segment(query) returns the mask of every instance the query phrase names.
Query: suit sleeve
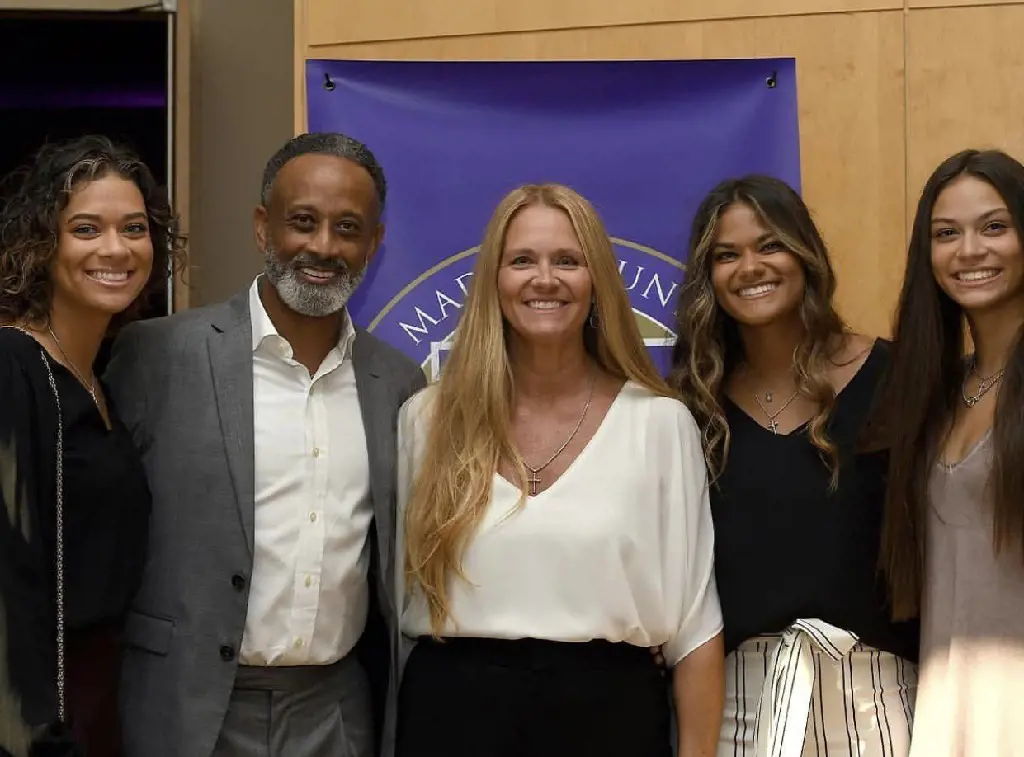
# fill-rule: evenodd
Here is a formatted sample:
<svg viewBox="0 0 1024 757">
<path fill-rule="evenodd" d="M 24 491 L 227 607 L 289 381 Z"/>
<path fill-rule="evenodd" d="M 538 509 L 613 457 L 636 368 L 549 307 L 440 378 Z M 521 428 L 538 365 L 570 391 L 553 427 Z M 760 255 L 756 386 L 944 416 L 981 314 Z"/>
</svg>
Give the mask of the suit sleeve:
<svg viewBox="0 0 1024 757">
<path fill-rule="evenodd" d="M 36 450 L 52 448 L 45 443 L 35 444 L 34 436 L 39 430 L 29 376 L 17 358 L 9 352 L 0 356 L 0 533 L 0 754 L 4 757 L 25 757 L 45 754 L 49 757 L 67 757 L 80 754 L 65 728 L 57 722 L 56 663 L 56 619 L 53 606 L 52 559 L 41 535 L 40 514 L 50 504 L 38 502 L 38 482 L 48 468 Z"/>
</svg>

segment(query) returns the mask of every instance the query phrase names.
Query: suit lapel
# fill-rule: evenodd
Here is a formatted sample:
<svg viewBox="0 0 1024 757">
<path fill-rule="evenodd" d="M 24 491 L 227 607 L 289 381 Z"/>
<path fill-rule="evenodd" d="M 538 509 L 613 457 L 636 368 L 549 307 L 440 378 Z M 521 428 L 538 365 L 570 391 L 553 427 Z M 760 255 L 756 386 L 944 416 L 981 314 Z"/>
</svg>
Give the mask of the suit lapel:
<svg viewBox="0 0 1024 757">
<path fill-rule="evenodd" d="M 233 298 L 221 312 L 222 316 L 213 320 L 211 333 L 208 340 L 208 348 L 222 438 L 235 493 L 237 506 L 251 555 L 254 542 L 254 439 L 252 349 L 252 335 L 248 304 L 248 290 Z"/>
<path fill-rule="evenodd" d="M 393 406 L 394 402 L 392 390 L 377 359 L 371 338 L 359 330 L 353 348 L 353 360 L 356 384 L 367 447 L 370 476 L 370 489 L 373 502 L 379 557 L 383 566 L 390 566 L 394 546 L 395 534 L 393 506 L 395 465 Z"/>
</svg>

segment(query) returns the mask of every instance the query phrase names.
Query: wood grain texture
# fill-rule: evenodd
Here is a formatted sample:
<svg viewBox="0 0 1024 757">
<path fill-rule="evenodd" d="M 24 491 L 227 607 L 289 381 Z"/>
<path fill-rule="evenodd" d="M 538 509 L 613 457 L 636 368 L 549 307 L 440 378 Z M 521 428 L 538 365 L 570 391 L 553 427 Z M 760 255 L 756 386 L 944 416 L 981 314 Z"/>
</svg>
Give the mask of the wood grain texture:
<svg viewBox="0 0 1024 757">
<path fill-rule="evenodd" d="M 307 130 L 308 119 L 305 68 L 305 61 L 307 57 L 308 24 L 309 0 L 294 0 L 294 32 L 295 46 L 293 107 L 294 125 L 294 131 L 296 135 L 303 133 Z"/>
<path fill-rule="evenodd" d="M 406 0 L 308 0 L 309 44 L 317 46 L 366 41 L 377 41 L 600 27 L 609 27 L 689 21 L 719 20 L 904 9 L 904 0 L 686 0 L 559 0 L 555 3 L 548 0 L 432 0 L 428 2 L 410 2 Z"/>
<path fill-rule="evenodd" d="M 329 46 L 310 50 L 311 57 L 373 59 L 578 59 L 795 57 L 797 61 L 804 194 L 831 246 L 840 284 L 837 303 L 853 327 L 873 333 L 889 334 L 889 306 L 896 298 L 903 264 L 905 201 L 903 40 L 903 11 L 875 13 L 775 17 L 455 37 Z"/>
<path fill-rule="evenodd" d="M 971 8 L 914 10 L 909 13 L 907 31 L 908 118 L 908 228 L 921 189 L 928 176 L 943 159 L 963 149 L 997 147 L 1024 161 L 1024 101 L 1020 96 L 1024 73 L 1024 45 L 1021 34 L 1024 29 L 1024 4 Z M 964 40 L 977 40 L 971 44 L 964 44 Z"/>
<path fill-rule="evenodd" d="M 922 8 L 944 8 L 967 7 L 974 7 L 1000 5 L 1024 4 L 1024 0 L 908 0 L 907 4 L 909 9 Z"/>
</svg>

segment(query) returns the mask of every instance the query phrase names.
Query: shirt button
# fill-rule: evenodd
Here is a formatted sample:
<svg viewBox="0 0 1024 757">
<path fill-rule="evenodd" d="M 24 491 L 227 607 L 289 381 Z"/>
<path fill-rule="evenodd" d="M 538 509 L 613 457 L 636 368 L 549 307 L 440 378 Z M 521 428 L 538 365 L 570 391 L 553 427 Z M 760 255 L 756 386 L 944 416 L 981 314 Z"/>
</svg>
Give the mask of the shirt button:
<svg viewBox="0 0 1024 757">
<path fill-rule="evenodd" d="M 317 514 L 315 512 L 311 512 L 309 515 L 309 520 L 312 522 L 316 522 L 317 518 Z"/>
<path fill-rule="evenodd" d="M 244 577 L 240 574 L 236 574 L 232 576 L 231 581 L 232 587 L 238 591 L 243 590 L 246 582 Z"/>
<path fill-rule="evenodd" d="M 311 584 L 311 578 L 312 577 L 308 576 L 305 579 L 305 586 L 310 588 Z"/>
<path fill-rule="evenodd" d="M 303 645 L 303 640 L 300 638 L 296 638 L 294 642 L 294 645 L 297 649 L 302 647 Z"/>
<path fill-rule="evenodd" d="M 219 650 L 220 656 L 224 661 L 230 661 L 234 660 L 235 656 L 235 651 L 232 646 L 226 645 L 222 645 Z"/>
<path fill-rule="evenodd" d="M 312 449 L 312 454 L 314 458 L 319 458 L 321 454 L 321 452 L 320 448 L 316 447 Z"/>
</svg>

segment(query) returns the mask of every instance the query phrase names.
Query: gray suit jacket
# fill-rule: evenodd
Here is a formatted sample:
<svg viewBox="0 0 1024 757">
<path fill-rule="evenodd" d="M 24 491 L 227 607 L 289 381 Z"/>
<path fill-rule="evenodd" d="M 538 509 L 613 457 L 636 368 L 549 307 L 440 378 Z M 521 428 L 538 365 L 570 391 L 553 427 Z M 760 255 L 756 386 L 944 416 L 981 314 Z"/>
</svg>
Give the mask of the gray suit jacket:
<svg viewBox="0 0 1024 757">
<path fill-rule="evenodd" d="M 229 702 L 245 621 L 254 542 L 254 462 L 251 325 L 247 289 L 225 303 L 135 324 L 125 329 L 116 343 L 105 379 L 118 409 L 142 453 L 153 497 L 149 553 L 140 589 L 126 623 L 120 712 L 128 757 L 210 757 Z M 353 345 L 353 360 L 369 458 L 372 503 L 375 511 L 374 587 L 394 650 L 398 633 L 394 589 L 396 422 L 401 403 L 426 384 L 422 370 L 401 353 L 360 329 Z"/>
</svg>

